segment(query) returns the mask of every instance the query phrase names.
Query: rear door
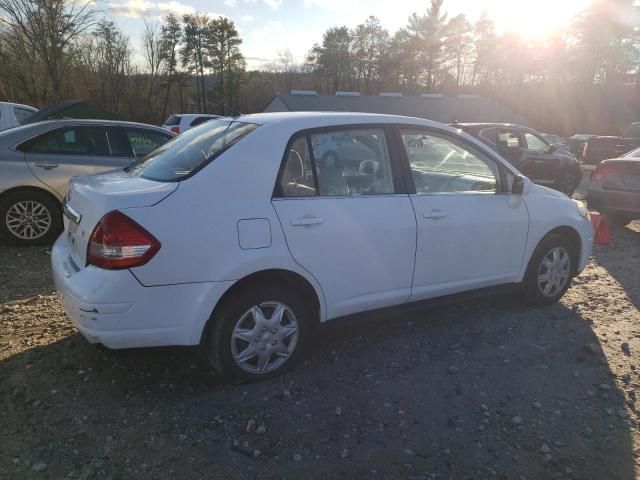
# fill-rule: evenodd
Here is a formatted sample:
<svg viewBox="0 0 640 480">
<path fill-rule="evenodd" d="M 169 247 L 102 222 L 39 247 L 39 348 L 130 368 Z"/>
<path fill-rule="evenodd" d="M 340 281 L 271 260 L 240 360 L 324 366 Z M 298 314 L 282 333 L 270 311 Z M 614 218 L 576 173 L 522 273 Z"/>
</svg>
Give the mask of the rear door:
<svg viewBox="0 0 640 480">
<path fill-rule="evenodd" d="M 411 300 L 419 300 L 514 281 L 521 269 L 528 233 L 529 217 L 521 195 L 514 199 L 507 191 L 508 180 L 504 167 L 474 146 L 443 132 L 417 127 L 399 127 L 398 132 L 405 147 L 407 164 L 415 191 L 411 196 L 418 224 L 416 261 Z"/>
<path fill-rule="evenodd" d="M 47 132 L 20 145 L 19 149 L 25 152 L 25 159 L 32 173 L 41 181 L 57 192 L 61 197 L 66 194 L 68 181 L 75 176 L 90 174 L 121 167 L 129 162 L 128 155 L 124 157 L 120 156 L 126 154 L 117 151 L 114 131 L 110 127 L 82 125 L 62 127 Z"/>
<path fill-rule="evenodd" d="M 390 150 L 386 128 L 375 125 L 315 130 L 302 133 L 294 137 L 287 148 L 273 203 L 284 231 L 289 249 L 294 259 L 318 280 L 325 295 L 328 319 L 356 312 L 403 303 L 410 297 L 416 242 L 416 223 L 411 203 L 402 186 L 399 165 Z M 340 144 L 352 142 L 335 142 L 338 162 L 318 162 L 323 153 L 324 137 L 333 135 L 348 136 L 351 140 L 362 144 L 360 151 L 367 151 L 366 159 L 358 160 L 352 158 L 352 147 L 341 149 Z M 362 163 L 364 174 L 344 167 L 356 161 Z"/>
</svg>

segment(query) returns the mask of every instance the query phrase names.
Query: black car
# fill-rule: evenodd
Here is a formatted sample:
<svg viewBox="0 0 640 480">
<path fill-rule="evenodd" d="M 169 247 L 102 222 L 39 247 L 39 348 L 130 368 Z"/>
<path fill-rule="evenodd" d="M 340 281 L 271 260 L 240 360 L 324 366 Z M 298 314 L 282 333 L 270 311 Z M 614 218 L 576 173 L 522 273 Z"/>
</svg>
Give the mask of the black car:
<svg viewBox="0 0 640 480">
<path fill-rule="evenodd" d="M 635 219 L 640 219 L 640 148 L 618 159 L 604 160 L 598 166 L 592 177 L 587 196 L 587 201 L 589 209 L 598 211 L 607 215 L 614 224 L 624 226 Z"/>
<path fill-rule="evenodd" d="M 547 142 L 540 133 L 532 129 L 522 126 L 510 124 L 490 123 L 467 123 L 453 125 L 478 139 L 500 154 L 534 182 L 557 190 L 571 196 L 582 180 L 582 172 L 580 164 L 574 155 L 565 151 L 561 151 L 554 145 Z"/>
</svg>

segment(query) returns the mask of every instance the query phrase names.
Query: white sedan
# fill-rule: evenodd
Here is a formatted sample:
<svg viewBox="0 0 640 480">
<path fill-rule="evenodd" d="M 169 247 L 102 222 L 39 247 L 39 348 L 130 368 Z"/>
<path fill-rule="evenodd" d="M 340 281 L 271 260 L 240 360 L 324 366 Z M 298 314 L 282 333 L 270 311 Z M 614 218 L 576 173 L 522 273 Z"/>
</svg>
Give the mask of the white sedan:
<svg viewBox="0 0 640 480">
<path fill-rule="evenodd" d="M 543 304 L 558 301 L 588 262 L 594 233 L 585 206 L 552 189 L 533 184 L 506 161 L 460 130 L 422 119 L 382 115 L 326 113 L 277 113 L 213 120 L 186 132 L 124 170 L 73 179 L 64 207 L 66 228 L 52 250 L 55 284 L 68 317 L 88 340 L 112 348 L 201 344 L 217 373 L 249 381 L 272 377 L 293 366 L 312 339 L 317 324 L 354 314 L 492 286 L 519 286 L 529 302 Z M 344 138 L 331 156 L 318 154 L 329 138 Z"/>
</svg>

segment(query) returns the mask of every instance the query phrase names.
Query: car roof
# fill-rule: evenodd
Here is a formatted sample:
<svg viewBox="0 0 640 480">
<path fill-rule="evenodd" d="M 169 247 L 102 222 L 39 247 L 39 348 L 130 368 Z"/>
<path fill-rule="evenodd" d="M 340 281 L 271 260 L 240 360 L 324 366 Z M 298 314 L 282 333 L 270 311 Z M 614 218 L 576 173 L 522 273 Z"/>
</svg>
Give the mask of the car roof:
<svg viewBox="0 0 640 480">
<path fill-rule="evenodd" d="M 445 127 L 452 128 L 440 123 L 420 118 L 395 115 L 352 112 L 274 112 L 272 113 L 261 113 L 244 115 L 237 117 L 233 117 L 233 120 L 261 125 L 273 124 L 286 125 L 295 125 L 304 119 L 306 128 L 312 128 L 314 123 L 318 127 L 333 125 L 364 124 L 371 123 L 398 123 L 428 125 L 440 128 Z"/>
<path fill-rule="evenodd" d="M 486 128 L 495 127 L 504 127 L 530 129 L 529 127 L 525 127 L 520 125 L 509 123 L 455 123 L 454 126 L 475 127 L 488 127 Z"/>
<path fill-rule="evenodd" d="M 35 107 L 29 105 L 16 103 L 10 102 L 0 102 L 0 104 L 8 105 L 16 107 L 21 107 L 29 109 L 34 109 L 32 110 L 37 111 L 39 110 Z"/>
<path fill-rule="evenodd" d="M 46 120 L 34 123 L 34 125 L 53 125 L 57 126 L 74 125 L 85 125 L 108 126 L 123 126 L 145 128 L 166 132 L 167 131 L 160 127 L 153 125 L 135 122 L 131 122 L 116 120 L 81 119 L 53 119 L 51 120 Z"/>
</svg>

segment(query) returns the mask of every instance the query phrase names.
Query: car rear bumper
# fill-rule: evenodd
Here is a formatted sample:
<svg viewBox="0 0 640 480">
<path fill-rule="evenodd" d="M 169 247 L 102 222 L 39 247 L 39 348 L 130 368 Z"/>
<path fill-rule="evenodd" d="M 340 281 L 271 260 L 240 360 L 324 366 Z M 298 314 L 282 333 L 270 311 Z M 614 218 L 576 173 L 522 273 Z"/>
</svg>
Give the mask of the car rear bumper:
<svg viewBox="0 0 640 480">
<path fill-rule="evenodd" d="M 232 282 L 214 282 L 148 287 L 142 287 L 130 270 L 105 270 L 90 266 L 79 269 L 70 258 L 65 236 L 63 234 L 52 248 L 52 265 L 54 280 L 62 306 L 67 316 L 85 338 L 92 343 L 100 343 L 112 349 L 176 345 L 198 345 L 204 327 L 215 305 Z"/>
<path fill-rule="evenodd" d="M 587 202 L 589 209 L 598 211 L 602 213 L 615 214 L 622 214 L 636 218 L 640 218 L 640 192 L 608 190 L 603 189 L 600 182 L 592 182 L 587 193 Z"/>
</svg>

